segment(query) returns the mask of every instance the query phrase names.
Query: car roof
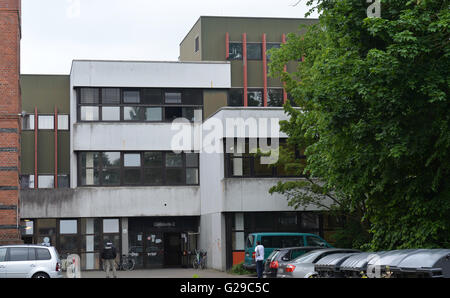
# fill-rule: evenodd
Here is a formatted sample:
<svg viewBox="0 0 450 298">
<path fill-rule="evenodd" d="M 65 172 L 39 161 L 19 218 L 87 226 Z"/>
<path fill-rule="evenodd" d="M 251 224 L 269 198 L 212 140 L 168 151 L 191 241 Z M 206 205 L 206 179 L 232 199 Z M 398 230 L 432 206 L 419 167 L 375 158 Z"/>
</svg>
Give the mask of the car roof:
<svg viewBox="0 0 450 298">
<path fill-rule="evenodd" d="M 254 232 L 256 233 L 251 233 L 248 235 L 252 235 L 271 236 L 311 236 L 318 236 L 318 235 L 310 233 L 305 233 L 287 232 Z"/>
<path fill-rule="evenodd" d="M 320 249 L 323 247 L 315 246 L 300 246 L 298 247 L 290 247 L 278 248 L 274 249 L 277 251 L 288 250 L 303 249 L 312 250 Z"/>
<path fill-rule="evenodd" d="M 36 244 L 20 244 L 16 245 L 4 245 L 0 246 L 0 248 L 4 248 L 19 247 L 26 247 L 43 248 L 53 248 L 53 246 L 40 245 Z"/>
</svg>

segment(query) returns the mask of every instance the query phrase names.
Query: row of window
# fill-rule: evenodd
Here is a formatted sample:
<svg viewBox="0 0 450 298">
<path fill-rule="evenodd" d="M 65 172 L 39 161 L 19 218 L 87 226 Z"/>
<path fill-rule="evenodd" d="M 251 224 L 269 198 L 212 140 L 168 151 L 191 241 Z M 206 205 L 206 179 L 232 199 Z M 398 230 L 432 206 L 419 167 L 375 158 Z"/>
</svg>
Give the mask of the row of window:
<svg viewBox="0 0 450 298">
<path fill-rule="evenodd" d="M 247 43 L 247 60 L 262 60 L 263 55 L 262 50 L 262 43 Z M 243 46 L 242 42 L 230 42 L 229 47 L 229 60 L 243 60 Z M 282 44 L 278 43 L 267 43 L 266 45 L 267 51 L 274 48 L 280 48 Z M 270 54 L 266 53 L 267 60 L 270 60 Z"/>
<path fill-rule="evenodd" d="M 172 121 L 177 118 L 185 118 L 190 121 L 194 121 L 201 117 L 202 113 L 203 99 L 203 93 L 201 89 L 184 89 L 180 90 L 145 88 L 136 89 L 114 88 L 80 88 L 77 90 L 78 98 L 78 119 L 81 121 L 116 121 L 157 122 Z"/>
<path fill-rule="evenodd" d="M 250 88 L 247 92 L 247 106 L 262 107 L 264 106 L 264 89 L 256 89 Z M 269 88 L 268 91 L 267 106 L 272 107 L 282 107 L 284 102 L 283 89 L 279 88 Z M 228 101 L 228 106 L 244 106 L 244 90 L 241 88 L 233 88 L 229 90 Z"/>
<path fill-rule="evenodd" d="M 78 157 L 79 186 L 98 186 L 145 185 L 149 186 L 160 185 L 199 185 L 199 158 L 198 153 L 183 153 L 177 154 L 172 152 L 152 151 L 150 152 L 135 152 L 131 153 L 123 152 L 79 152 Z"/>
<path fill-rule="evenodd" d="M 51 259 L 51 255 L 48 249 L 46 248 L 19 247 L 13 247 L 9 248 L 5 247 L 6 248 L 0 248 L 0 262 L 26 261 L 43 261 Z"/>
<path fill-rule="evenodd" d="M 38 188 L 41 188 L 45 189 L 50 188 L 54 188 L 55 186 L 55 176 L 53 175 L 38 175 Z M 21 189 L 33 189 L 35 185 L 35 175 L 21 175 L 20 177 L 20 181 Z M 61 174 L 63 175 L 58 175 L 57 187 L 60 188 L 69 188 L 70 183 L 69 180 L 69 175 Z"/>
<path fill-rule="evenodd" d="M 54 115 L 38 115 L 38 130 L 54 130 L 54 124 L 55 120 Z M 31 114 L 27 114 L 22 119 L 22 130 L 35 130 L 35 115 Z M 58 119 L 57 128 L 59 130 L 69 130 L 69 115 L 65 115 L 61 114 L 62 115 L 57 115 L 57 121 Z"/>
</svg>

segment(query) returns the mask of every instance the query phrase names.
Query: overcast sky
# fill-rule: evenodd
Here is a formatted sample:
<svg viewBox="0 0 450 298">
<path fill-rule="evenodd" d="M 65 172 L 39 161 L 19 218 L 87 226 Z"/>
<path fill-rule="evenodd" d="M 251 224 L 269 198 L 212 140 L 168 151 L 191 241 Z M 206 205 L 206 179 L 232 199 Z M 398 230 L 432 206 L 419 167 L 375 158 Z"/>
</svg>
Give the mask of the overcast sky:
<svg viewBox="0 0 450 298">
<path fill-rule="evenodd" d="M 153 60 L 176 61 L 179 55 L 179 44 L 200 16 L 206 15 L 221 16 L 285 17 L 303 18 L 307 11 L 306 0 L 302 0 L 297 6 L 291 6 L 299 0 L 163 0 L 159 1 L 149 0 L 22 0 L 21 74 L 69 74 L 72 59 Z"/>
</svg>

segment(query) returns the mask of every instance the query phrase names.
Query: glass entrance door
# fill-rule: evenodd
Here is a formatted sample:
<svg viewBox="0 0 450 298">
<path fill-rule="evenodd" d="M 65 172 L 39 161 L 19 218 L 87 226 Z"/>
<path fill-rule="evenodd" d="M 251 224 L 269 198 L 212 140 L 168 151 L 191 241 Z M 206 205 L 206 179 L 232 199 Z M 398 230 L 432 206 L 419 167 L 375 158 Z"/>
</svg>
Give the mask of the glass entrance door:
<svg viewBox="0 0 450 298">
<path fill-rule="evenodd" d="M 135 267 L 137 269 L 143 269 L 158 268 L 163 267 L 164 263 L 164 250 L 163 233 L 159 232 L 131 232 L 130 230 L 129 247 L 130 254 L 134 257 L 136 262 Z"/>
</svg>

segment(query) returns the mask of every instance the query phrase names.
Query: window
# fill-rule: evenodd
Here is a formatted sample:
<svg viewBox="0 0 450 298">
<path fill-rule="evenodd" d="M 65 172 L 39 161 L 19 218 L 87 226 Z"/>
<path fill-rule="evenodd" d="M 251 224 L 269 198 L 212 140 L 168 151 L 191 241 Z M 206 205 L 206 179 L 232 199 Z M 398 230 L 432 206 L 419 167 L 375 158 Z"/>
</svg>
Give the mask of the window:
<svg viewBox="0 0 450 298">
<path fill-rule="evenodd" d="M 38 175 L 38 188 L 54 188 L 54 175 Z"/>
<path fill-rule="evenodd" d="M 58 115 L 58 130 L 68 130 L 69 128 L 69 115 Z"/>
<path fill-rule="evenodd" d="M 202 111 L 203 107 L 203 89 L 182 89 L 180 90 L 147 88 L 135 89 L 107 88 L 80 88 L 78 91 L 79 96 L 78 109 L 78 117 L 79 121 L 101 121 L 152 122 L 173 121 L 174 119 L 183 117 L 191 121 L 197 120 L 195 116 L 196 111 Z M 67 125 L 64 129 L 68 129 L 68 118 Z"/>
<path fill-rule="evenodd" d="M 101 154 L 102 158 L 102 162 L 103 166 L 102 167 L 102 185 L 120 185 L 120 173 L 121 161 L 120 152 L 105 152 Z"/>
<path fill-rule="evenodd" d="M 46 129 L 53 130 L 54 128 L 54 116 L 46 115 L 38 115 L 38 129 Z"/>
<path fill-rule="evenodd" d="M 81 106 L 80 113 L 80 119 L 83 121 L 98 121 L 99 119 L 99 107 L 93 106 Z"/>
<path fill-rule="evenodd" d="M 318 237 L 314 236 L 306 236 L 306 241 L 308 246 L 315 246 L 326 247 L 327 245 L 327 243 L 323 240 Z"/>
<path fill-rule="evenodd" d="M 165 103 L 172 104 L 181 104 L 182 100 L 182 96 L 181 92 L 166 92 L 165 95 Z"/>
<path fill-rule="evenodd" d="M 234 89 L 230 89 L 228 96 L 228 106 L 238 106 L 240 107 L 244 105 L 243 96 L 243 89 L 237 88 L 232 88 Z"/>
<path fill-rule="evenodd" d="M 250 60 L 262 60 L 262 44 L 260 43 L 247 43 L 247 58 Z"/>
<path fill-rule="evenodd" d="M 197 52 L 199 51 L 199 38 L 198 35 L 195 39 L 195 47 L 194 51 Z"/>
<path fill-rule="evenodd" d="M 99 175 L 100 153 L 96 152 L 83 152 L 79 154 L 80 159 L 81 181 L 81 185 L 100 185 Z"/>
<path fill-rule="evenodd" d="M 69 175 L 58 175 L 58 188 L 69 188 L 70 186 Z"/>
<path fill-rule="evenodd" d="M 79 186 L 103 186 L 126 185 L 199 185 L 199 164 L 198 153 L 184 153 L 176 154 L 172 152 L 126 152 L 122 153 L 118 152 L 80 152 L 78 156 L 79 162 Z"/>
<path fill-rule="evenodd" d="M 310 229 L 319 229 L 319 217 L 317 214 L 311 213 L 303 213 L 302 216 L 302 224 L 303 228 Z"/>
<path fill-rule="evenodd" d="M 266 248 L 278 248 L 291 247 L 295 247 L 304 246 L 303 236 L 262 236 L 261 239 L 261 244 Z"/>
<path fill-rule="evenodd" d="M 240 177 L 300 177 L 302 172 L 302 168 L 299 168 L 299 164 L 306 165 L 306 156 L 299 156 L 298 161 L 293 168 L 284 166 L 284 164 L 280 165 L 273 164 L 275 165 L 264 164 L 262 160 L 262 156 L 258 155 L 255 153 L 250 153 L 249 143 L 249 139 L 245 139 L 245 147 L 238 151 L 236 149 L 240 142 L 237 142 L 237 138 L 233 140 L 229 140 L 232 145 L 230 148 L 225 148 L 224 159 L 225 157 L 225 175 L 227 178 Z M 286 139 L 280 139 L 279 147 L 282 148 L 287 146 L 288 150 L 294 150 L 291 145 L 286 144 Z M 225 141 L 225 146 L 227 145 L 227 141 Z M 238 152 L 245 152 L 243 153 L 236 153 Z"/>
<path fill-rule="evenodd" d="M 141 184 L 141 156 L 142 155 L 133 153 L 134 154 L 126 153 L 124 155 L 124 184 Z"/>
<path fill-rule="evenodd" d="M 107 104 L 116 105 L 120 104 L 120 89 L 118 88 L 102 88 L 102 104 L 105 105 Z"/>
<path fill-rule="evenodd" d="M 103 219 L 103 233 L 119 233 L 119 220 L 117 219 Z"/>
<path fill-rule="evenodd" d="M 242 60 L 243 58 L 242 43 L 236 42 L 231 42 L 229 45 L 229 59 L 232 60 Z"/>
<path fill-rule="evenodd" d="M 22 130 L 34 130 L 35 120 L 35 116 L 33 115 L 25 115 L 22 119 Z"/>
<path fill-rule="evenodd" d="M 7 248 L 0 248 L 0 262 L 4 262 L 6 260 L 6 256 Z"/>
<path fill-rule="evenodd" d="M 142 103 L 146 104 L 159 105 L 163 103 L 162 89 L 143 89 L 142 92 Z"/>
<path fill-rule="evenodd" d="M 99 102 L 99 89 L 97 88 L 81 88 L 80 91 L 80 103 L 83 104 L 98 104 Z"/>
<path fill-rule="evenodd" d="M 140 92 L 137 90 L 127 90 L 123 91 L 123 100 L 125 104 L 130 103 L 140 103 Z"/>
<path fill-rule="evenodd" d="M 29 248 L 23 247 L 12 247 L 14 248 L 9 248 L 9 261 L 26 261 L 28 260 Z"/>
<path fill-rule="evenodd" d="M 120 121 L 120 107 L 107 107 L 103 106 L 102 109 L 102 120 L 105 121 Z"/>
<path fill-rule="evenodd" d="M 263 90 L 253 90 L 249 89 L 248 92 L 248 106 L 252 106 L 261 107 L 264 105 L 263 96 Z"/>
<path fill-rule="evenodd" d="M 20 183 L 21 189 L 33 189 L 34 187 L 34 175 L 21 175 L 20 178 Z"/>
<path fill-rule="evenodd" d="M 60 234 L 76 234 L 77 232 L 77 220 L 60 220 Z"/>
<path fill-rule="evenodd" d="M 36 248 L 36 260 L 51 260 L 51 255 L 48 249 L 44 248 Z"/>
<path fill-rule="evenodd" d="M 283 97 L 283 89 L 277 89 L 272 88 L 268 89 L 268 101 L 267 105 L 271 107 L 282 107 L 284 98 Z"/>
<path fill-rule="evenodd" d="M 163 152 L 144 152 L 144 161 L 143 159 L 144 167 L 144 185 L 162 185 L 164 180 L 163 173 Z"/>
</svg>

